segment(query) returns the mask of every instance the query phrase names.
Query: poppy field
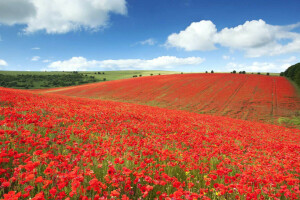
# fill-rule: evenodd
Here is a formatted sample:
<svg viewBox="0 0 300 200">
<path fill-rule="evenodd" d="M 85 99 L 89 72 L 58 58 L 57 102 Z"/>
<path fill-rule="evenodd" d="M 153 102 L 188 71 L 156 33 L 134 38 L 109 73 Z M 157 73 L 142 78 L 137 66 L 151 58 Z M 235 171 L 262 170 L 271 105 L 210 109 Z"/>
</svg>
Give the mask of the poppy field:
<svg viewBox="0 0 300 200">
<path fill-rule="evenodd" d="M 162 76 L 155 76 L 143 77 L 113 81 L 102 83 L 88 84 L 80 86 L 45 90 L 43 91 L 72 96 L 94 98 L 108 100 L 120 101 L 162 107 L 172 109 L 178 109 L 193 112 L 221 116 L 225 116 L 233 118 L 277 124 L 279 117 L 288 117 L 295 116 L 300 109 L 300 104 L 299 97 L 295 89 L 286 78 L 277 76 L 271 76 L 248 74 L 216 74 L 182 74 Z"/>
<path fill-rule="evenodd" d="M 0 88 L 0 199 L 30 199 L 34 200 L 49 199 L 174 199 L 300 199 L 300 156 L 300 130 L 256 122 L 247 121 L 220 116 L 214 116 L 134 104 L 76 97 L 71 97 L 49 93 L 39 94 L 29 91 Z M 258 88 L 254 91 L 246 93 L 244 86 L 239 82 L 209 86 L 208 81 L 201 86 L 207 95 L 213 95 L 212 100 L 219 95 L 227 96 L 218 112 L 222 112 L 233 105 L 241 105 L 235 100 L 244 94 L 254 102 L 260 99 L 265 112 L 280 113 L 282 108 L 290 108 L 296 101 L 287 97 L 294 95 L 292 90 L 283 91 L 277 82 L 285 83 L 281 78 L 267 77 L 273 81 L 257 83 L 249 80 L 251 76 L 243 76 L 244 81 L 250 81 L 253 85 L 264 84 L 267 89 L 276 92 L 272 101 L 268 98 L 270 94 Z M 202 93 L 193 96 L 193 87 L 198 90 L 193 81 L 188 83 L 190 90 L 185 93 L 171 84 L 163 86 L 165 79 L 171 80 L 175 75 L 134 79 L 145 88 L 136 87 L 131 89 L 120 81 L 109 82 L 106 86 L 94 84 L 78 87 L 76 96 L 97 95 L 103 94 L 97 88 L 112 88 L 116 84 L 120 84 L 133 96 L 144 91 L 146 95 L 139 95 L 140 101 L 145 101 L 154 96 L 161 100 L 181 94 L 183 103 L 188 98 L 202 100 Z M 143 83 L 156 77 L 161 84 L 156 94 L 145 89 L 156 86 Z M 207 105 L 197 105 L 201 111 L 201 107 L 213 110 L 217 106 L 216 102 L 208 102 Z M 221 89 L 234 84 L 239 90 Z M 159 98 L 158 93 L 163 94 L 167 88 L 172 92 Z M 212 87 L 219 87 L 220 92 L 211 93 Z M 117 94 L 113 89 L 107 89 L 112 97 Z M 73 96 L 72 90 L 60 90 L 67 94 Z M 255 115 L 249 111 L 248 116 Z M 122 92 L 122 99 L 126 94 Z M 186 75 L 191 77 L 196 75 Z"/>
</svg>

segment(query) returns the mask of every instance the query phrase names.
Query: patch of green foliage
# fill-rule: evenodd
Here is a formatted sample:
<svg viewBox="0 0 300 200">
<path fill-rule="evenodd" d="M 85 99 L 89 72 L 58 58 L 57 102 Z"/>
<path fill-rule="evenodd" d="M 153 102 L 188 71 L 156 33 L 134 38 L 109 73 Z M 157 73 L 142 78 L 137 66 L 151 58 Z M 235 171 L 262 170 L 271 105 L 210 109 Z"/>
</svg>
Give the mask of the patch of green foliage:
<svg viewBox="0 0 300 200">
<path fill-rule="evenodd" d="M 15 75 L 3 74 L 0 73 L 0 85 L 1 87 L 5 87 L 23 89 L 45 88 L 60 87 L 76 85 L 95 82 L 99 81 L 93 76 L 89 76 L 73 72 L 74 73 L 62 74 L 42 74 L 44 75 L 36 74 L 19 74 Z"/>
<path fill-rule="evenodd" d="M 292 80 L 293 81 L 300 87 L 300 63 L 298 63 L 296 64 L 291 66 L 284 72 L 280 74 Z"/>
<path fill-rule="evenodd" d="M 285 124 L 291 126 L 300 126 L 300 117 L 286 118 L 288 117 L 282 117 L 278 119 L 279 124 Z"/>
<path fill-rule="evenodd" d="M 135 75 L 138 76 L 149 76 L 173 74 L 179 74 L 179 72 L 169 71 L 147 70 L 127 70 L 125 71 L 95 71 L 63 72 L 65 71 L 58 72 L 50 71 L 50 72 L 18 71 L 0 71 L 0 87 L 7 87 L 19 89 L 31 89 L 50 88 L 70 86 L 96 82 L 116 80 L 122 79 L 131 78 Z"/>
<path fill-rule="evenodd" d="M 285 125 L 289 127 L 300 128 L 300 111 L 299 111 L 296 113 L 297 114 L 291 117 L 281 117 L 278 119 L 278 123 L 281 124 Z"/>
</svg>

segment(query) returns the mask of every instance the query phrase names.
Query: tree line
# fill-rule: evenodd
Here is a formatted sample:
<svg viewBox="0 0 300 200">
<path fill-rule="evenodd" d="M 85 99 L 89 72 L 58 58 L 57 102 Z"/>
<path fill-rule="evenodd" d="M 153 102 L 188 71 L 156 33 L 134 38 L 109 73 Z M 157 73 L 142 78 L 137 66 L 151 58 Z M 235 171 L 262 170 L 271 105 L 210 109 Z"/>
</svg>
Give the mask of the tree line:
<svg viewBox="0 0 300 200">
<path fill-rule="evenodd" d="M 300 87 L 300 63 L 298 63 L 296 64 L 291 66 L 283 72 L 280 73 L 281 76 L 284 76 L 292 80 L 293 81 Z"/>
<path fill-rule="evenodd" d="M 15 88 L 24 89 L 45 88 L 57 87 L 61 87 L 91 83 L 99 81 L 94 76 L 90 76 L 77 73 L 72 72 L 74 73 L 69 74 L 57 75 L 31 75 L 33 74 L 27 75 L 22 74 L 20 75 L 14 75 L 0 74 L 0 86 L 3 87 Z"/>
</svg>

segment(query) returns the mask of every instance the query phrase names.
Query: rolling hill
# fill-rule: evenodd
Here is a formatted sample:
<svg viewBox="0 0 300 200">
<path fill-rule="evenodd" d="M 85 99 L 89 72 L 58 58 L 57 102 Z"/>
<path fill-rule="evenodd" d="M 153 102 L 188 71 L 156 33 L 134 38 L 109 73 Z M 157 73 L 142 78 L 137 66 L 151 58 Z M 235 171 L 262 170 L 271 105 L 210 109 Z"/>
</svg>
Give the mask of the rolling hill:
<svg viewBox="0 0 300 200">
<path fill-rule="evenodd" d="M 134 103 L 146 105 L 157 106 L 172 109 L 178 109 L 198 113 L 209 114 L 247 120 L 251 120 L 272 123 L 277 123 L 278 118 L 296 116 L 300 108 L 300 99 L 295 89 L 285 77 L 257 75 L 248 74 L 184 74 L 143 77 L 99 83 L 89 84 L 79 86 L 36 91 L 41 93 L 45 92 L 50 93 L 68 95 L 66 96 L 84 97 Z"/>
</svg>

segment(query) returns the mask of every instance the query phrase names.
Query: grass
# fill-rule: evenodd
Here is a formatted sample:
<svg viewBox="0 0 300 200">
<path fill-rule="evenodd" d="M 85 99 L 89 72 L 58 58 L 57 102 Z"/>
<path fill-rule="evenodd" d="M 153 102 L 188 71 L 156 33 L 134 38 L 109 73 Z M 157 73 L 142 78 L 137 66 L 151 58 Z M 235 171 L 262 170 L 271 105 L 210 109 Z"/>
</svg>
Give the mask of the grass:
<svg viewBox="0 0 300 200">
<path fill-rule="evenodd" d="M 74 72 L 52 71 L 49 72 L 45 71 L 44 72 L 40 71 L 0 71 L 0 75 L 16 77 L 10 80 L 15 83 L 9 85 L 5 84 L 1 86 L 22 89 L 39 89 L 44 88 L 61 87 L 66 86 L 79 85 L 85 83 L 95 82 L 108 81 L 114 80 L 131 78 L 134 76 L 149 76 L 152 74 L 153 76 L 158 75 L 177 74 L 181 72 L 169 71 L 147 70 L 126 70 L 124 71 L 79 71 L 78 74 L 82 74 L 84 78 L 80 81 L 70 81 L 69 85 L 65 85 L 64 77 L 75 74 Z M 49 84 L 46 79 L 42 81 L 40 80 L 34 80 L 34 78 L 29 79 L 24 82 L 24 80 L 20 81 L 18 75 L 30 75 L 34 77 L 40 76 L 59 75 L 57 82 L 62 82 L 61 84 L 59 83 L 57 85 Z"/>
<path fill-rule="evenodd" d="M 285 77 L 288 81 L 289 79 L 289 82 L 293 85 L 296 90 L 297 93 L 300 97 L 300 88 L 296 83 L 296 82 L 291 79 L 287 77 Z"/>
<path fill-rule="evenodd" d="M 300 117 L 293 117 L 289 118 L 285 117 L 280 117 L 278 120 L 279 124 L 282 124 L 280 125 L 284 124 L 288 126 L 295 127 L 300 127 Z"/>
<path fill-rule="evenodd" d="M 123 71 L 107 71 L 103 72 L 106 74 L 94 74 L 96 73 L 95 71 L 87 72 L 79 72 L 81 73 L 95 76 L 95 78 L 100 78 L 100 79 L 104 77 L 107 79 L 105 80 L 117 80 L 122 79 L 131 78 L 135 75 L 140 76 L 138 75 L 146 76 L 150 76 L 152 73 L 155 77 L 155 75 L 163 75 L 174 74 L 178 74 L 181 72 L 172 71 L 168 71 L 150 70 L 125 70 Z"/>
<path fill-rule="evenodd" d="M 278 118 L 278 123 L 282 125 L 284 125 L 288 127 L 296 128 L 300 129 L 300 111 L 298 111 L 294 116 L 288 117 L 282 117 Z"/>
</svg>

